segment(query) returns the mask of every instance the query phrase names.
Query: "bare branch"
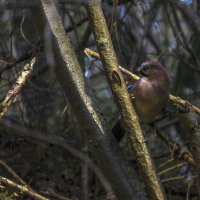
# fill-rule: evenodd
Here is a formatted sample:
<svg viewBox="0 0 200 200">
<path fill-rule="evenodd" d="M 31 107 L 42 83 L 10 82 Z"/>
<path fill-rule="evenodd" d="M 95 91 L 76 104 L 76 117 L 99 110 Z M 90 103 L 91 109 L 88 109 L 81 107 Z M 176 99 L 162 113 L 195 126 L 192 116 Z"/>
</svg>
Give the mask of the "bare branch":
<svg viewBox="0 0 200 200">
<path fill-rule="evenodd" d="M 71 153 L 71 154 L 79 159 L 88 165 L 89 168 L 93 171 L 108 194 L 112 193 L 112 189 L 109 182 L 107 181 L 101 172 L 96 164 L 92 161 L 90 157 L 83 153 L 67 143 L 67 142 L 64 138 L 57 136 L 54 134 L 49 135 L 39 131 L 40 130 L 34 130 L 21 125 L 14 122 L 10 121 L 6 119 L 2 119 L 0 122 L 1 125 L 5 126 L 5 128 L 9 130 L 10 129 L 15 131 L 7 131 L 7 134 L 12 134 L 13 132 L 17 135 L 14 136 L 19 136 L 21 137 L 28 138 L 41 141 L 46 143 L 47 142 L 51 144 L 56 145 Z"/>
<path fill-rule="evenodd" d="M 34 63 L 35 63 L 36 59 L 35 57 L 29 62 L 31 63 L 27 63 L 19 74 L 19 75 L 15 83 L 11 89 L 8 92 L 5 98 L 1 104 L 0 107 L 0 114 L 1 118 L 5 115 L 9 107 L 16 99 L 16 98 L 20 91 L 27 79 L 30 75 L 32 71 Z"/>
<path fill-rule="evenodd" d="M 140 193 L 141 189 L 133 176 L 134 172 L 131 168 L 128 167 L 113 136 L 111 130 L 107 126 L 103 118 L 99 114 L 100 112 L 89 94 L 90 92 L 84 79 L 82 71 L 69 40 L 65 32 L 55 6 L 52 0 L 41 0 L 42 6 L 52 31 L 56 44 L 55 48 L 57 48 L 55 52 L 56 60 L 56 70 L 57 76 L 65 92 L 74 113 L 80 123 L 80 124 L 92 150 L 96 156 L 99 166 L 108 180 L 109 180 L 116 195 L 124 198 L 122 199 L 133 199 L 134 196 L 137 199 L 145 199 L 144 195 Z"/>
<path fill-rule="evenodd" d="M 17 190 L 32 197 L 33 199 L 38 200 L 48 200 L 48 198 L 46 198 L 30 190 L 25 186 L 17 184 L 14 182 L 4 177 L 0 176 L 0 183 L 12 187 L 12 188 Z"/>
<path fill-rule="evenodd" d="M 182 106 L 182 107 L 187 109 L 188 106 L 192 107 L 196 113 L 200 115 L 200 108 L 196 107 L 198 106 L 193 105 L 187 101 L 180 98 L 181 97 L 175 97 L 177 96 L 170 95 L 170 97 L 169 97 L 172 102 L 172 103 Z M 139 77 L 128 70 L 126 69 L 121 66 L 119 66 L 119 67 L 122 72 L 123 73 L 128 76 L 134 81 L 136 81 L 140 79 Z M 101 59 L 99 58 L 99 54 L 90 49 L 86 48 L 84 52 L 85 52 L 87 56 L 88 55 L 93 57 L 97 59 Z"/>
<path fill-rule="evenodd" d="M 136 155 L 136 158 L 142 173 L 143 179 L 148 197 L 153 200 L 160 200 L 165 199 L 165 195 L 156 172 L 154 164 L 149 154 L 141 128 L 138 119 L 137 115 L 133 107 L 122 75 L 120 71 L 117 59 L 114 51 L 109 33 L 105 19 L 102 11 L 101 4 L 101 0 L 92 1 L 94 0 L 88 0 L 88 11 L 90 16 L 90 20 L 92 25 L 93 31 L 100 57 L 104 66 L 107 78 L 113 94 L 116 101 L 121 114 L 124 127 L 125 131 L 130 135 L 131 140 L 133 149 Z"/>
</svg>

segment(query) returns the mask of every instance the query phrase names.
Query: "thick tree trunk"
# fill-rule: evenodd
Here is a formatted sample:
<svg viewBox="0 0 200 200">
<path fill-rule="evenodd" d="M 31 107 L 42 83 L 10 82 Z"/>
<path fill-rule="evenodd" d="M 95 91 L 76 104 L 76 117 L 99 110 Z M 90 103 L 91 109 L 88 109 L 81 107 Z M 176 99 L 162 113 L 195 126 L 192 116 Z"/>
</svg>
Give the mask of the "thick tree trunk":
<svg viewBox="0 0 200 200">
<path fill-rule="evenodd" d="M 110 130 L 107 126 L 103 118 L 99 114 L 100 112 L 92 99 L 91 100 L 90 92 L 85 81 L 79 64 L 69 40 L 65 32 L 59 16 L 58 16 L 56 8 L 52 0 L 41 0 L 44 12 L 51 28 L 55 41 L 55 52 L 56 74 L 65 92 L 73 111 L 79 122 L 88 140 L 89 144 L 97 159 L 99 166 L 111 184 L 114 191 L 118 198 L 119 199 L 128 200 L 137 199 L 146 199 L 144 193 L 138 183 L 138 182 L 134 176 L 134 172 L 124 159 L 116 142 Z"/>
</svg>

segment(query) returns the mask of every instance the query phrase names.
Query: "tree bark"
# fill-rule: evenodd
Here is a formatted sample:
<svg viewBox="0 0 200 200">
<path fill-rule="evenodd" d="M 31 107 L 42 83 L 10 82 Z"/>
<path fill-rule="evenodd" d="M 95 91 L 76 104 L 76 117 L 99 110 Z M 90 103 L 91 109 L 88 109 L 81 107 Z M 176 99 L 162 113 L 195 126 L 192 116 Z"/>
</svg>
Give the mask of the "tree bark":
<svg viewBox="0 0 200 200">
<path fill-rule="evenodd" d="M 65 33 L 59 16 L 58 16 L 56 8 L 52 0 L 41 0 L 42 6 L 55 40 L 55 48 L 56 74 L 67 97 L 74 113 L 78 120 L 88 140 L 89 145 L 96 156 L 99 166 L 108 180 L 111 184 L 116 195 L 120 199 L 132 200 L 133 199 L 146 199 L 142 189 L 138 183 L 134 175 L 134 171 L 127 164 L 123 157 L 110 129 L 106 124 L 103 118 L 99 114 L 100 112 L 92 99 L 91 100 L 90 92 L 84 79 L 83 74 L 69 40 Z"/>
<path fill-rule="evenodd" d="M 189 144 L 190 150 L 195 162 L 197 171 L 197 186 L 199 198 L 200 198 L 200 128 L 198 123 L 196 114 L 192 107 L 191 108 L 189 104 L 188 107 L 189 108 L 184 108 L 184 109 L 180 107 L 179 110 L 178 116 L 184 127 L 184 129 L 188 136 L 189 140 Z"/>
<path fill-rule="evenodd" d="M 165 199 L 165 195 L 161 184 L 158 176 L 157 176 L 154 164 L 149 154 L 141 128 L 138 119 L 137 115 L 133 107 L 122 75 L 120 71 L 118 63 L 113 47 L 107 26 L 102 10 L 101 4 L 101 0 L 88 0 L 88 10 L 89 16 L 97 46 L 105 71 L 108 81 L 122 117 L 122 123 L 123 121 L 125 131 L 129 134 L 131 139 L 131 143 L 137 159 L 143 178 L 145 184 L 145 188 L 149 199 L 156 200 L 160 200 Z"/>
</svg>

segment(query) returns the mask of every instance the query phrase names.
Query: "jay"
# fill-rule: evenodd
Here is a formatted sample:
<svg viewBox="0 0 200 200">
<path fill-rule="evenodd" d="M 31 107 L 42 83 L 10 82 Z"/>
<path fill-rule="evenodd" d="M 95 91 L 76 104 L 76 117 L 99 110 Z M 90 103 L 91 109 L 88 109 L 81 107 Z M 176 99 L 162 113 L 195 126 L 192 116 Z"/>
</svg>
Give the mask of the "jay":
<svg viewBox="0 0 200 200">
<path fill-rule="evenodd" d="M 139 80 L 132 84 L 127 87 L 132 102 L 139 119 L 140 123 L 149 123 L 153 122 L 156 116 L 161 113 L 166 106 L 169 98 L 169 92 L 168 94 L 170 84 L 170 80 L 169 75 L 165 67 L 155 61 L 149 61 L 144 63 L 137 69 L 136 73 L 138 73 L 141 77 Z M 124 132 L 121 127 L 120 123 L 118 123 L 114 126 L 113 131 L 115 136 L 118 142 L 119 142 L 124 134 Z"/>
</svg>

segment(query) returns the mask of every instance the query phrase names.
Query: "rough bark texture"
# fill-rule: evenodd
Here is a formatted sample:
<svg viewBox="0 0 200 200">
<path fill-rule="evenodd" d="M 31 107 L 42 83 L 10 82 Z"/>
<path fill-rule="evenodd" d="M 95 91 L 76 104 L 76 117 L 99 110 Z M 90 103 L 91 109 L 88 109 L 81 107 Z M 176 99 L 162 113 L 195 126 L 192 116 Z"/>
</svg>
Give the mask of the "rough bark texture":
<svg viewBox="0 0 200 200">
<path fill-rule="evenodd" d="M 189 138 L 189 142 L 190 150 L 195 162 L 197 170 L 197 174 L 198 174 L 197 180 L 198 184 L 197 183 L 199 197 L 200 199 L 200 130 L 199 126 L 195 112 L 192 107 L 188 104 L 188 109 L 179 108 L 180 112 L 179 111 L 178 116 L 182 123 L 187 133 Z"/>
<path fill-rule="evenodd" d="M 127 91 L 126 86 L 121 73 L 119 67 L 109 34 L 104 16 L 102 11 L 101 4 L 101 0 L 92 1 L 94 0 L 88 0 L 88 10 L 90 19 L 96 42 L 97 47 L 106 72 L 107 78 L 120 111 L 126 132 L 130 135 L 133 148 L 137 158 L 138 163 L 142 173 L 145 184 L 146 191 L 148 195 L 149 199 L 156 200 L 166 199 L 163 191 L 162 186 L 160 183 L 159 177 L 157 176 L 154 164 L 150 157 L 141 129 L 135 110 L 133 108 L 129 95 Z"/>
<path fill-rule="evenodd" d="M 99 166 L 111 184 L 115 193 L 119 199 L 146 199 L 142 190 L 133 176 L 134 172 L 127 164 L 124 160 L 119 148 L 109 129 L 106 125 L 103 119 L 99 116 L 99 112 L 96 106 L 90 97 L 89 92 L 80 67 L 78 61 L 72 48 L 69 40 L 65 33 L 60 19 L 58 15 L 53 1 L 49 0 L 41 0 L 44 12 L 50 25 L 53 34 L 55 39 L 55 52 L 56 70 L 57 76 L 67 96 L 73 111 L 79 122 L 89 142 L 90 147 L 96 156 Z"/>
</svg>

